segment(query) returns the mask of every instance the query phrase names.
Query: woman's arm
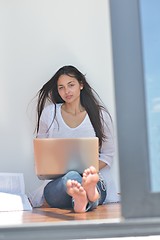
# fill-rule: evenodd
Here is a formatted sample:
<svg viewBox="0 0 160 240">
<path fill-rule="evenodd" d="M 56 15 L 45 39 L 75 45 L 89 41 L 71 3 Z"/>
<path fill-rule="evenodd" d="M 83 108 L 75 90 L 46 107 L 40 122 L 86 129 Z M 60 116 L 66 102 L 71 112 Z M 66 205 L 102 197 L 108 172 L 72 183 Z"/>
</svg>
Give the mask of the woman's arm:
<svg viewBox="0 0 160 240">
<path fill-rule="evenodd" d="M 114 140 L 113 122 L 112 121 L 108 113 L 107 113 L 103 111 L 104 125 L 104 129 L 106 137 L 105 141 L 102 142 L 102 144 L 101 148 L 99 152 L 99 169 L 101 169 L 107 166 L 110 167 L 111 167 L 115 151 Z"/>
<path fill-rule="evenodd" d="M 104 162 L 100 160 L 99 161 L 99 170 L 105 167 L 106 166 L 108 165 Z"/>
<path fill-rule="evenodd" d="M 52 105 L 45 107 L 42 112 L 40 119 L 39 126 L 39 130 L 37 134 L 37 138 L 47 138 L 48 136 L 48 130 L 53 120 L 54 109 L 53 105 Z"/>
</svg>

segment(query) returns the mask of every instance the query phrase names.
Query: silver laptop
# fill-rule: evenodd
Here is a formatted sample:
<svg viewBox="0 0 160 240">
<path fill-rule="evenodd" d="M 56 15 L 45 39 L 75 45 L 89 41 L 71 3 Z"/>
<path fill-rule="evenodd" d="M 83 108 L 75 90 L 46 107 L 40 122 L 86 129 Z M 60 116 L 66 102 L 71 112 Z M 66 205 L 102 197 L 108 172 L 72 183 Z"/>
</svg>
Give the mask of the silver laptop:
<svg viewBox="0 0 160 240">
<path fill-rule="evenodd" d="M 91 138 L 36 138 L 33 140 L 34 148 L 34 153 L 35 167 L 36 175 L 41 179 L 51 179 L 63 175 L 71 170 L 75 170 L 82 174 L 85 169 L 93 165 L 98 171 L 99 167 L 99 146 L 97 137 L 93 137 Z"/>
</svg>

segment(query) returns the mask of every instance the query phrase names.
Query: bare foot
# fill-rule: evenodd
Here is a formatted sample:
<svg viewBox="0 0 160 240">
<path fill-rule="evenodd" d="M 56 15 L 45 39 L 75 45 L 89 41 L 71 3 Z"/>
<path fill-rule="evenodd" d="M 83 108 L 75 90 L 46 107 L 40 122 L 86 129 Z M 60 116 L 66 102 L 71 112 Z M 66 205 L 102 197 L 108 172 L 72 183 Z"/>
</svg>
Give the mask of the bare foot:
<svg viewBox="0 0 160 240">
<path fill-rule="evenodd" d="M 99 177 L 96 170 L 92 165 L 91 167 L 86 169 L 87 170 L 84 170 L 82 181 L 82 185 L 84 189 L 85 190 L 89 201 L 93 202 L 95 201 L 100 197 L 97 189 L 96 185 L 99 179 Z"/>
<path fill-rule="evenodd" d="M 74 180 L 68 180 L 66 184 L 67 189 L 67 193 L 72 197 L 73 197 L 74 201 L 74 211 L 77 212 L 85 212 L 86 210 L 86 206 L 88 202 L 87 196 L 85 191 L 81 184 Z"/>
</svg>

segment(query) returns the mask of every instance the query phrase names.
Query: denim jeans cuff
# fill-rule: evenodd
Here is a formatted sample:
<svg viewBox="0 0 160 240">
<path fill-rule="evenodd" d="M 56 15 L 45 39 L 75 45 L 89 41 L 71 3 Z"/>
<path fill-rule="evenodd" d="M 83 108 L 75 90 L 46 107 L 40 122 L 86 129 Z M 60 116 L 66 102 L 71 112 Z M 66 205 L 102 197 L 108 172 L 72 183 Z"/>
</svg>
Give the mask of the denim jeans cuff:
<svg viewBox="0 0 160 240">
<path fill-rule="evenodd" d="M 107 194 L 107 190 L 106 185 L 103 179 L 101 177 L 97 184 L 97 189 L 100 195 L 99 201 L 99 205 L 102 205 L 106 198 Z"/>
</svg>

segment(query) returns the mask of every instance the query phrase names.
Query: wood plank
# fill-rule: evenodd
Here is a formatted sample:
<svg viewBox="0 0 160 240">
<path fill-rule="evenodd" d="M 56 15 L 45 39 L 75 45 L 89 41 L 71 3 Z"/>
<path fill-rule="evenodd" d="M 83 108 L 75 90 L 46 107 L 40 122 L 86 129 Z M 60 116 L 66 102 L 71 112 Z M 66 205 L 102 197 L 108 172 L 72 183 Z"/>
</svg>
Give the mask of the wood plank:
<svg viewBox="0 0 160 240">
<path fill-rule="evenodd" d="M 99 206 L 95 209 L 92 211 L 84 213 L 75 213 L 71 210 L 52 208 L 47 207 L 43 208 L 35 208 L 31 211 L 27 211 L 7 212 L 1 212 L 0 215 L 0 226 L 5 225 L 11 225 L 29 223 L 44 223 L 51 222 L 56 223 L 65 221 L 84 220 L 88 220 L 111 219 L 120 218 L 121 216 L 121 209 L 120 204 L 115 203 L 117 204 L 108 204 Z"/>
<path fill-rule="evenodd" d="M 47 240 L 54 239 L 58 240 L 85 239 L 103 239 L 116 237 L 137 236 L 157 235 L 160 234 L 160 219 L 130 219 L 128 220 L 121 217 L 121 204 L 106 204 L 108 205 L 99 206 L 93 211 L 79 214 L 72 211 L 46 207 L 33 209 L 34 211 L 0 212 L 0 239 L 15 240 L 26 240 L 30 239 Z"/>
</svg>

